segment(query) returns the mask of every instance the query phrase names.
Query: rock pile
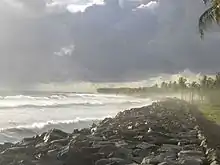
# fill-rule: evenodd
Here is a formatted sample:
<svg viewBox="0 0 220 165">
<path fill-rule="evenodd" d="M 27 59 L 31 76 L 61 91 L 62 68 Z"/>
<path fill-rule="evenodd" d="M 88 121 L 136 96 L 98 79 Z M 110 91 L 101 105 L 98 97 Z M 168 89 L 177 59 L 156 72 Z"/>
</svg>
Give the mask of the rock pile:
<svg viewBox="0 0 220 165">
<path fill-rule="evenodd" d="M 30 138 L 24 138 L 21 142 L 14 144 L 6 143 L 0 146 L 0 165 L 140 165 L 209 165 L 218 165 L 218 159 L 215 150 L 208 148 L 205 137 L 197 124 L 196 117 L 192 116 L 190 105 L 184 102 L 177 100 L 167 100 L 158 102 L 146 107 L 132 109 L 121 112 L 114 118 L 106 118 L 98 124 L 91 125 L 91 128 L 87 128 L 80 130 L 75 129 L 71 135 L 60 130 L 54 129 L 40 135 Z"/>
</svg>

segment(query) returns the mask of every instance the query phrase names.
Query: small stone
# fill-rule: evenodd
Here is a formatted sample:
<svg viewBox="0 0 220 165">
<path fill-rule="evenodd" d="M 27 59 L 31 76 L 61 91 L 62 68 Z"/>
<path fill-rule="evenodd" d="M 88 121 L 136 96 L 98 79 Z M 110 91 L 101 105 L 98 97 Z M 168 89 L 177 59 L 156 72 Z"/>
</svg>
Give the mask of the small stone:
<svg viewBox="0 0 220 165">
<path fill-rule="evenodd" d="M 181 151 L 182 147 L 181 147 L 177 145 L 167 144 L 163 144 L 159 150 L 160 151 L 166 152 L 169 151 L 177 152 Z"/>
<path fill-rule="evenodd" d="M 179 157 L 186 156 L 205 156 L 203 155 L 205 154 L 200 151 L 186 150 L 182 151 L 181 150 L 178 154 Z"/>
<path fill-rule="evenodd" d="M 158 164 L 162 162 L 164 162 L 165 156 L 164 154 L 159 154 L 161 155 L 153 156 L 154 155 L 146 157 L 143 159 L 141 164 Z"/>
<path fill-rule="evenodd" d="M 166 162 L 161 162 L 163 163 L 159 163 L 158 165 L 170 165 Z"/>
<path fill-rule="evenodd" d="M 47 156 L 56 158 L 57 154 L 57 150 L 55 148 L 54 150 L 50 150 L 47 152 Z"/>
<path fill-rule="evenodd" d="M 136 147 L 144 150 L 149 149 L 155 148 L 157 146 L 155 144 L 145 143 L 147 142 L 142 142 L 142 143 L 137 145 Z"/>
<path fill-rule="evenodd" d="M 51 130 L 45 134 L 44 139 L 43 137 L 44 142 L 49 142 L 54 140 L 63 139 L 68 137 L 68 134 L 60 130 L 56 129 L 53 129 Z"/>
<path fill-rule="evenodd" d="M 127 146 L 129 144 L 123 140 L 120 141 L 116 142 L 115 141 L 115 146 L 118 147 Z"/>
<path fill-rule="evenodd" d="M 58 152 L 57 157 L 58 160 L 64 160 L 69 156 L 69 152 L 70 148 L 69 146 L 66 146 L 62 148 L 60 152 Z"/>
<path fill-rule="evenodd" d="M 101 159 L 95 162 L 95 165 L 126 165 L 132 163 L 132 162 L 127 161 L 123 159 L 117 158 L 111 158 L 107 159 Z"/>
<path fill-rule="evenodd" d="M 112 153 L 116 151 L 118 148 L 114 145 L 104 145 L 106 146 L 102 146 L 99 151 L 99 153 L 101 153 L 107 156 Z"/>
<path fill-rule="evenodd" d="M 200 146 L 204 147 L 205 148 L 209 147 L 207 145 L 207 140 L 205 139 L 206 140 L 202 140 L 200 144 Z"/>
<path fill-rule="evenodd" d="M 183 165 L 202 165 L 203 163 L 204 162 L 200 159 L 194 158 L 190 158 L 192 159 L 186 159 L 180 160 L 180 164 Z"/>
<path fill-rule="evenodd" d="M 218 165 L 220 164 L 216 161 L 214 161 L 209 165 Z"/>
</svg>

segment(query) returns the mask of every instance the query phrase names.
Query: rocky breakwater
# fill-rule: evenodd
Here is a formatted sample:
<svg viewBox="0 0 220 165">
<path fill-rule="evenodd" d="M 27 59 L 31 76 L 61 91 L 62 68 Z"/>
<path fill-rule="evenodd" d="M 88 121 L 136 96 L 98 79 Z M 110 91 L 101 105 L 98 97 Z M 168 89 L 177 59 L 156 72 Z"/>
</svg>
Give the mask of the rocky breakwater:
<svg viewBox="0 0 220 165">
<path fill-rule="evenodd" d="M 0 165 L 139 165 L 137 164 L 148 165 L 217 165 L 218 162 L 215 150 L 208 148 L 205 138 L 200 130 L 195 117 L 190 112 L 190 105 L 184 102 L 177 100 L 168 100 L 159 102 L 146 107 L 132 109 L 121 112 L 114 118 L 106 118 L 98 124 L 95 124 L 90 128 L 79 130 L 75 130 L 70 134 L 64 132 L 60 130 L 54 129 L 40 135 L 30 138 L 26 138 L 17 144 L 6 143 L 0 146 Z"/>
</svg>

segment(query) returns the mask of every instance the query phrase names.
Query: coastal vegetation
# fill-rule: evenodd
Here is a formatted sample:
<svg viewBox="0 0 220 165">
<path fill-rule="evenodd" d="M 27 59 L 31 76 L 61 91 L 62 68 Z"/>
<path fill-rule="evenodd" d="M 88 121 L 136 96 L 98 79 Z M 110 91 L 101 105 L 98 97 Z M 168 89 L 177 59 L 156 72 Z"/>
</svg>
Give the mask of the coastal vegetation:
<svg viewBox="0 0 220 165">
<path fill-rule="evenodd" d="M 210 76 L 206 75 L 202 76 L 198 81 L 191 81 L 188 79 L 184 77 L 180 77 L 175 81 L 167 81 L 169 82 L 163 81 L 162 83 L 154 84 L 151 86 L 146 87 L 130 88 L 120 87 L 122 88 L 100 88 L 96 90 L 100 93 L 115 94 L 135 95 L 136 96 L 149 97 L 166 96 L 177 97 L 183 100 L 185 100 L 198 105 L 204 114 L 206 116 L 210 119 L 220 123 L 220 73 L 216 73 L 214 76 Z"/>
<path fill-rule="evenodd" d="M 196 101 L 203 102 L 210 102 L 214 104 L 218 104 L 219 100 L 220 92 L 220 73 L 218 73 L 214 76 L 209 76 L 205 75 L 201 77 L 198 81 L 194 81 L 190 82 L 191 81 L 184 77 L 179 77 L 179 79 L 175 81 L 167 81 L 169 82 L 163 81 L 162 83 L 154 84 L 151 86 L 145 87 L 131 88 L 127 87 L 111 88 L 100 88 L 96 90 L 100 93 L 118 94 L 139 95 L 147 95 L 168 94 L 180 94 L 181 98 L 184 99 L 188 98 L 192 102 Z"/>
</svg>

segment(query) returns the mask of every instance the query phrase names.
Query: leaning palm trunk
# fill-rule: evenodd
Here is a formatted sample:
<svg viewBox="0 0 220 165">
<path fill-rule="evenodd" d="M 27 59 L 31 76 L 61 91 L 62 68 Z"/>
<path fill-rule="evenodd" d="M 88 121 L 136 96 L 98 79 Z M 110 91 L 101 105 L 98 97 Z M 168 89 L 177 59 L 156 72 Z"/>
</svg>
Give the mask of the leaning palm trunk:
<svg viewBox="0 0 220 165">
<path fill-rule="evenodd" d="M 210 6 L 209 7 L 200 17 L 199 22 L 199 30 L 202 38 L 204 36 L 204 32 L 207 28 L 210 25 L 215 22 L 215 23 L 219 24 L 220 20 L 220 0 L 204 0 L 202 1 L 206 4 Z"/>
</svg>

